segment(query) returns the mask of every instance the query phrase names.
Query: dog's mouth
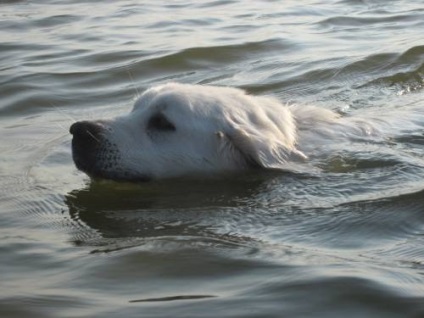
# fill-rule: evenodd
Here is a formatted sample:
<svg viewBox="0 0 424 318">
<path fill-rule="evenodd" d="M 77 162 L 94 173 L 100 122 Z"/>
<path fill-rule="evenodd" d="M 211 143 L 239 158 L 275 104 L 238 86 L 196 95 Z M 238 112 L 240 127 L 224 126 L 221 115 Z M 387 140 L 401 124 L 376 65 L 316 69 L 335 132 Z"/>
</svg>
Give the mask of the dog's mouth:
<svg viewBox="0 0 424 318">
<path fill-rule="evenodd" d="M 81 121 L 73 124 L 70 128 L 70 132 L 73 136 L 72 141 L 72 154 L 73 160 L 77 168 L 85 173 L 93 179 L 104 179 L 122 182 L 144 182 L 152 180 L 152 177 L 138 172 L 123 168 L 119 163 L 121 159 L 121 155 L 118 149 L 115 145 L 105 138 L 106 128 L 102 122 Z"/>
</svg>

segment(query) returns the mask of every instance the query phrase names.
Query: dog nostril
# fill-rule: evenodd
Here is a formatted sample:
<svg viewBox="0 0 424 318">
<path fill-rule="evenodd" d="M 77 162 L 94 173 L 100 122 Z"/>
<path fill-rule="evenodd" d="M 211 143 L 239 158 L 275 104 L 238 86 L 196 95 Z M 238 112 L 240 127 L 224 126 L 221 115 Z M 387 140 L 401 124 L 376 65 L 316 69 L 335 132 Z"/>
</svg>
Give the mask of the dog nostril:
<svg viewBox="0 0 424 318">
<path fill-rule="evenodd" d="M 85 121 L 81 121 L 75 123 L 71 125 L 70 129 L 70 133 L 75 137 L 88 137 L 95 138 L 99 136 L 104 130 L 103 126 L 100 124 L 95 122 Z"/>
</svg>

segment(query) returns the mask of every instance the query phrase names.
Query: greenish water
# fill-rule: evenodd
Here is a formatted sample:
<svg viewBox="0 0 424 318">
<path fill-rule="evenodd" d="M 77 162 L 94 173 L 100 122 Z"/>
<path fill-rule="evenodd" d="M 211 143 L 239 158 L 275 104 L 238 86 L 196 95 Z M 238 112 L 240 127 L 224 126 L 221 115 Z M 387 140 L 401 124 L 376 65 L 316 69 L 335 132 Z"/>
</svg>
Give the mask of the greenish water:
<svg viewBox="0 0 424 318">
<path fill-rule="evenodd" d="M 92 182 L 75 168 L 71 160 L 69 126 L 76 120 L 113 116 L 129 111 L 136 96 L 150 85 L 171 81 L 240 87 L 253 94 L 276 96 L 285 103 L 311 104 L 349 114 L 373 110 L 386 114 L 395 109 L 424 108 L 424 5 L 420 0 L 410 1 L 148 1 L 4 1 L 0 3 L 0 245 L 0 317 L 424 317 L 424 134 L 420 129 L 413 128 L 396 137 L 376 143 L 359 142 L 338 150 L 321 163 L 322 173 L 312 176 L 273 172 L 229 177 L 222 180 L 176 180 L 137 185 Z"/>
</svg>

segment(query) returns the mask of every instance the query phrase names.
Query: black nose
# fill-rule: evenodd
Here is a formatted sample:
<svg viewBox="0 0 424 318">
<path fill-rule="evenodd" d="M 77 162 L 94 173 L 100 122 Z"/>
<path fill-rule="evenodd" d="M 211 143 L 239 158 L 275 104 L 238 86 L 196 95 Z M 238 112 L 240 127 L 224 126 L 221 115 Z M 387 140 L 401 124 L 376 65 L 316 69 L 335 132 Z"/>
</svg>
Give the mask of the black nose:
<svg viewBox="0 0 424 318">
<path fill-rule="evenodd" d="M 72 141 L 72 156 L 77 168 L 87 173 L 91 173 L 96 169 L 99 151 L 101 150 L 104 145 L 104 133 L 106 129 L 103 123 L 99 121 L 79 121 L 70 126 L 70 132 L 73 136 Z"/>
<path fill-rule="evenodd" d="M 101 123 L 88 121 L 81 121 L 75 123 L 71 125 L 70 129 L 70 133 L 76 138 L 82 140 L 91 140 L 98 141 L 104 129 L 103 125 Z"/>
</svg>

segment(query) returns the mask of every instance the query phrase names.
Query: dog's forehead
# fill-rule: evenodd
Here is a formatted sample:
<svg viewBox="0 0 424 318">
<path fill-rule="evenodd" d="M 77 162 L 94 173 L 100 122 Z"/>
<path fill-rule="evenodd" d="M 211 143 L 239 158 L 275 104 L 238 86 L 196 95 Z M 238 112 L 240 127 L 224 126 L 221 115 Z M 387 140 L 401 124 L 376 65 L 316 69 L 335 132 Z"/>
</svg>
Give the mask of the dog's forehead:
<svg viewBox="0 0 424 318">
<path fill-rule="evenodd" d="M 183 112 L 187 111 L 192 112 L 200 112 L 202 113 L 210 111 L 218 112 L 227 106 L 220 98 L 222 91 L 216 91 L 216 89 L 208 86 L 198 86 L 194 89 L 193 85 L 171 84 L 167 84 L 165 85 L 151 88 L 144 92 L 140 98 L 135 102 L 133 111 L 144 110 L 160 111 Z"/>
<path fill-rule="evenodd" d="M 167 105 L 182 103 L 184 99 L 185 94 L 181 89 L 177 90 L 175 88 L 167 86 L 157 86 L 159 87 L 154 87 L 147 90 L 136 100 L 133 110 L 143 109 L 148 108 L 159 108 L 163 109 L 169 106 Z"/>
</svg>

